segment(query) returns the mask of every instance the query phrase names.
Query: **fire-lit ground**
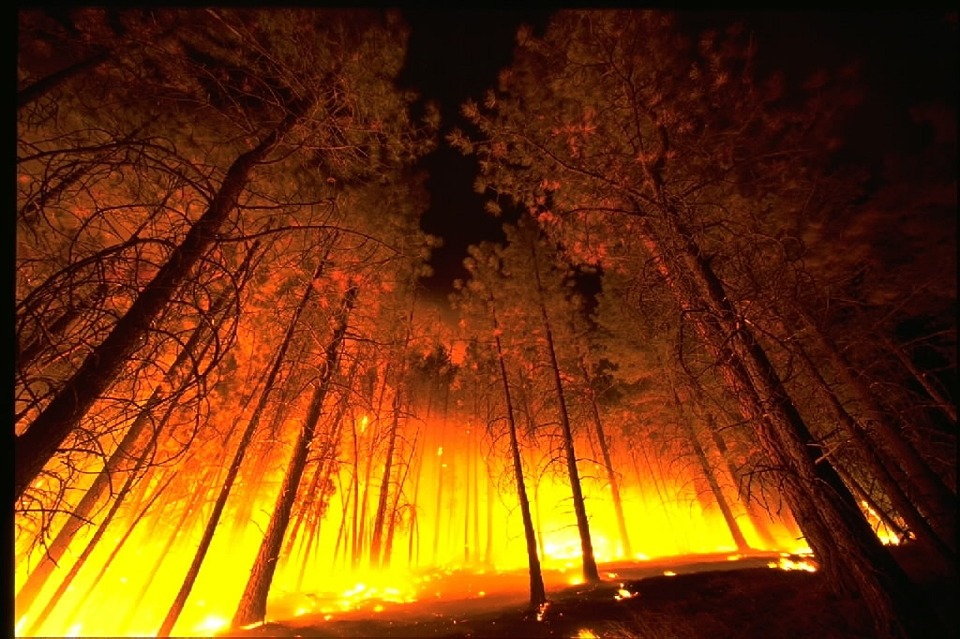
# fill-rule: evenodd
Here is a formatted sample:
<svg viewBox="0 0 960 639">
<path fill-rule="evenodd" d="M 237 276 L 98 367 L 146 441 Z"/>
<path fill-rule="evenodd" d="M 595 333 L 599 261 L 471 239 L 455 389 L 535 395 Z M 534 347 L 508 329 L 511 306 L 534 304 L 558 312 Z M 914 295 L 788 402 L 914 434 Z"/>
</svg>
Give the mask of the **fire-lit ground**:
<svg viewBox="0 0 960 639">
<path fill-rule="evenodd" d="M 758 552 L 749 556 L 702 555 L 600 565 L 604 582 L 596 587 L 569 584 L 575 571 L 545 571 L 549 603 L 538 615 L 527 611 L 527 575 L 521 571 L 490 573 L 451 572 L 432 575 L 419 600 L 402 603 L 374 597 L 344 612 L 306 613 L 246 630 L 231 630 L 221 636 L 254 637 L 564 637 L 578 639 L 698 639 L 807 639 L 862 639 L 873 636 L 860 602 L 843 600 L 829 593 L 809 556 Z M 930 597 L 947 628 L 958 628 L 954 602 L 958 585 L 945 580 L 942 574 L 906 549 L 898 548 L 896 553 Z M 340 598 L 335 592 L 315 597 L 316 607 L 337 606 Z"/>
<path fill-rule="evenodd" d="M 371 558 L 370 541 L 381 484 L 377 455 L 348 457 L 331 479 L 335 487 L 321 519 L 304 523 L 294 543 L 286 543 L 270 591 L 266 621 L 330 626 L 356 619 L 417 615 L 438 619 L 437 611 L 448 605 L 450 621 L 464 608 L 489 613 L 524 604 L 527 595 L 526 558 L 520 514 L 503 455 L 491 455 L 474 431 L 449 427 L 422 431 L 419 446 L 406 452 L 412 467 L 401 495 L 394 495 L 395 533 L 390 535 L 393 517 L 384 518 L 385 537 L 393 557 L 377 566 Z M 153 481 L 144 483 L 139 504 L 148 503 L 153 490 L 173 476 L 173 496 L 182 496 L 133 519 L 140 504 L 120 513 L 69 589 L 57 596 L 55 590 L 93 533 L 85 527 L 72 540 L 68 551 L 29 607 L 20 606 L 24 582 L 42 559 L 44 548 L 36 547 L 16 564 L 16 633 L 21 636 L 155 636 L 193 558 L 208 517 L 206 508 L 183 507 L 196 495 L 211 503 L 219 485 L 174 468 L 160 470 Z M 580 464 L 594 553 L 610 585 L 682 568 L 676 557 L 716 557 L 725 568 L 780 562 L 779 553 L 803 552 L 805 544 L 788 513 L 749 513 L 733 488 L 729 499 L 739 529 L 749 546 L 763 553 L 749 560 L 730 561 L 738 554 L 728 526 L 689 465 L 634 464 L 631 456 L 645 452 L 635 445 L 617 463 L 625 471 L 620 492 L 632 552 L 625 553 L 605 475 L 596 463 Z M 282 453 L 265 467 L 282 470 L 255 483 L 244 481 L 234 491 L 173 634 L 195 636 L 223 632 L 229 626 L 268 522 L 285 463 Z M 541 469 L 528 483 L 541 560 L 549 595 L 579 584 L 580 544 L 565 476 Z M 355 447 L 361 450 L 380 424 L 362 418 L 352 428 Z M 46 605 L 51 607 L 42 623 L 35 620 Z"/>
</svg>

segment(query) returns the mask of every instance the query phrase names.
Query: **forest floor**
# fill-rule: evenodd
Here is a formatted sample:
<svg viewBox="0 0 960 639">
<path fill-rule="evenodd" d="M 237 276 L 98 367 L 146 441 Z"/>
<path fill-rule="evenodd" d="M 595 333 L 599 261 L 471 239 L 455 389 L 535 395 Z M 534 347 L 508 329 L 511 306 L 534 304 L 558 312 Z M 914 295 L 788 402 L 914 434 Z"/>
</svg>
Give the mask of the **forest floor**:
<svg viewBox="0 0 960 639">
<path fill-rule="evenodd" d="M 323 614 L 307 614 L 287 620 L 271 622 L 249 630 L 233 630 L 219 636 L 237 637 L 547 637 L 623 639 L 861 639 L 875 637 L 861 601 L 836 597 L 829 592 L 820 573 L 769 567 L 781 558 L 776 553 L 759 553 L 734 560 L 724 555 L 673 558 L 625 564 L 600 564 L 602 583 L 595 587 L 567 585 L 571 573 L 544 571 L 549 601 L 540 618 L 527 610 L 528 577 L 523 573 L 453 573 L 431 582 L 431 594 L 409 603 L 367 601 L 361 608 L 337 614 L 325 620 Z M 957 603 L 960 589 L 944 568 L 928 561 L 911 548 L 894 548 L 895 555 L 917 584 L 944 628 L 942 638 L 960 637 L 960 607 Z"/>
</svg>

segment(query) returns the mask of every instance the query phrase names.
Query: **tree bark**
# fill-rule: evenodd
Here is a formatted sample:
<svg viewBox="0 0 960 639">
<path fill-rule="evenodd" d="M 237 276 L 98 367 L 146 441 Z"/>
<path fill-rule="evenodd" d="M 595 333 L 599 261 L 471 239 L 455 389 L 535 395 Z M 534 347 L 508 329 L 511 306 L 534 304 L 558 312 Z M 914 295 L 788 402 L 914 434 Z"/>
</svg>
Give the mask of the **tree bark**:
<svg viewBox="0 0 960 639">
<path fill-rule="evenodd" d="M 595 392 L 591 386 L 591 380 L 585 364 L 581 359 L 581 367 L 588 393 L 591 411 L 608 481 L 609 484 L 622 545 L 622 553 L 624 557 L 631 558 L 633 554 L 625 519 L 620 491 L 620 481 L 615 473 L 603 425 L 598 401 Z"/>
<path fill-rule="evenodd" d="M 295 108 L 253 149 L 240 155 L 229 168 L 219 189 L 209 207 L 192 227 L 184 239 L 104 340 L 84 361 L 75 373 L 32 423 L 27 431 L 15 439 L 14 499 L 16 503 L 69 435 L 73 432 L 94 403 L 113 382 L 152 324 L 190 273 L 194 265 L 215 241 L 220 228 L 228 216 L 235 210 L 241 194 L 251 178 L 252 170 L 264 161 L 283 139 L 309 112 L 311 105 L 305 102 Z"/>
<path fill-rule="evenodd" d="M 348 318 L 359 290 L 352 284 L 344 296 L 343 303 L 338 313 L 338 324 L 325 350 L 325 359 L 322 377 L 314 392 L 303 427 L 299 434 L 276 504 L 232 623 L 235 628 L 263 621 L 266 615 L 267 599 L 277 565 L 284 536 L 306 464 L 308 454 L 331 382 L 338 367 L 342 342 L 347 329 Z"/>
<path fill-rule="evenodd" d="M 574 507 L 581 544 L 583 578 L 588 583 L 595 584 L 601 581 L 593 552 L 588 519 L 577 467 L 577 461 L 572 432 L 555 347 L 551 325 L 546 308 L 535 246 L 531 245 L 534 272 L 541 314 L 553 376 L 554 387 L 557 394 L 568 476 L 571 488 Z"/>
<path fill-rule="evenodd" d="M 326 261 L 324 257 L 319 263 L 296 308 L 265 380 L 265 384 L 257 405 L 241 437 L 195 554 L 185 576 L 184 581 L 157 633 L 161 637 L 168 637 L 176 623 L 196 580 L 235 481 L 250 443 L 257 429 L 268 398 L 293 337 L 294 331 L 313 290 L 313 282 L 321 277 Z"/>
<path fill-rule="evenodd" d="M 198 361 L 204 357 L 212 342 L 208 338 L 197 355 L 193 353 L 202 339 L 210 334 L 205 323 L 200 323 L 193 332 L 184 347 L 168 370 L 162 382 L 156 387 L 139 412 L 118 446 L 61 528 L 36 567 L 22 586 L 17 595 L 16 608 L 27 611 L 39 593 L 76 534 L 84 524 L 110 484 L 112 476 L 119 471 L 123 463 L 134 458 L 137 450 L 143 446 L 141 442 L 146 427 L 151 421 L 152 412 L 164 399 L 163 389 L 170 386 L 184 365 L 195 357 Z M 216 318 L 233 296 L 227 291 L 223 291 L 211 305 L 209 315 Z M 252 257 L 258 248 L 256 242 L 246 256 L 239 270 L 242 286 Z"/>
<path fill-rule="evenodd" d="M 537 612 L 546 601 L 546 596 L 537 549 L 537 541 L 530 510 L 530 506 L 526 491 L 524 476 L 508 379 L 501 341 L 499 336 L 500 330 L 495 311 L 492 309 L 496 349 L 505 400 L 512 461 L 523 523 L 528 559 L 530 590 L 530 609 Z"/>
</svg>

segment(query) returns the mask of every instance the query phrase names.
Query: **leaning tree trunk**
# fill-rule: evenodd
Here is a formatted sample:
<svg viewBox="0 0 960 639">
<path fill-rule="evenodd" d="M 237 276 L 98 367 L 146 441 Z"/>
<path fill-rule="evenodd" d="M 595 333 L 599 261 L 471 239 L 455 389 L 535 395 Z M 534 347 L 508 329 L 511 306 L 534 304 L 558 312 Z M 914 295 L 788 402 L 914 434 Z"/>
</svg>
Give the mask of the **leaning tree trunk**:
<svg viewBox="0 0 960 639">
<path fill-rule="evenodd" d="M 310 298 L 314 283 L 321 276 L 326 262 L 325 257 L 319 263 L 296 308 L 268 373 L 257 405 L 241 437 L 192 562 L 185 576 L 184 581 L 157 633 L 161 637 L 167 637 L 175 625 L 197 578 L 201 567 L 212 540 L 228 498 L 240 469 L 248 447 L 259 425 L 260 417 L 265 409 L 268 398 L 292 340 L 294 332 L 302 313 Z"/>
<path fill-rule="evenodd" d="M 682 305 L 688 308 L 702 308 L 705 302 L 710 312 L 701 314 L 696 323 L 707 344 L 718 351 L 725 370 L 735 379 L 735 388 L 750 420 L 757 425 L 758 440 L 765 452 L 781 469 L 779 474 L 783 481 L 783 493 L 807 540 L 818 557 L 830 584 L 839 592 L 861 595 L 880 636 L 893 638 L 925 636 L 930 630 L 928 621 L 905 573 L 881 544 L 850 493 L 809 431 L 763 349 L 736 311 L 722 284 L 690 233 L 679 220 L 679 213 L 659 194 L 663 212 L 661 229 L 678 247 L 673 255 L 662 255 L 657 249 L 655 256 L 674 259 L 662 264 L 678 267 L 688 284 L 672 287 Z M 651 232 L 643 239 L 659 250 L 657 235 Z"/>
<path fill-rule="evenodd" d="M 601 581 L 594 556 L 588 520 L 578 471 L 572 431 L 564 393 L 551 325 L 545 303 L 535 247 L 531 245 L 534 272 L 547 348 L 553 374 L 553 379 L 558 401 L 568 477 L 570 483 L 581 546 L 583 579 L 588 583 L 597 583 Z"/>
<path fill-rule="evenodd" d="M 916 381 L 920 384 L 935 403 L 938 409 L 944 413 L 955 426 L 957 425 L 957 412 L 955 403 L 951 401 L 937 385 L 930 381 L 929 376 L 917 366 L 901 345 L 896 344 L 886 336 L 881 335 L 881 340 L 885 347 L 893 353 L 900 362 L 910 373 Z"/>
<path fill-rule="evenodd" d="M 184 365 L 194 359 L 201 361 L 213 343 L 206 324 L 201 322 L 193 332 L 162 380 L 146 401 L 121 441 L 80 501 L 73 510 L 53 541 L 47 546 L 46 551 L 17 594 L 16 605 L 18 609 L 25 611 L 30 607 L 76 534 L 82 527 L 110 484 L 111 479 L 125 461 L 133 458 L 136 450 L 142 447 L 146 427 L 151 423 L 153 410 L 165 399 L 163 389 L 172 385 L 174 377 L 179 373 Z M 216 318 L 233 296 L 226 290 L 216 298 L 209 311 L 211 317 Z M 255 243 L 246 256 L 239 270 L 241 277 L 240 289 L 244 285 L 250 261 L 259 243 Z M 194 355 L 194 351 L 204 337 L 208 338 L 199 352 Z M 215 322 L 213 327 L 214 331 L 219 323 Z"/>
<path fill-rule="evenodd" d="M 738 551 L 745 554 L 751 550 L 735 517 L 717 479 L 714 469 L 710 463 L 697 435 L 696 430 L 690 422 L 688 413 L 683 409 L 683 405 L 676 390 L 675 381 L 671 379 L 672 397 L 679 416 L 681 427 L 697 459 Z"/>
<path fill-rule="evenodd" d="M 181 532 L 188 521 L 198 507 L 207 491 L 210 480 L 203 481 L 194 483 L 192 487 L 193 491 L 188 498 L 182 512 L 151 567 L 145 573 L 152 576 L 159 572 L 171 549 L 181 537 Z M 151 586 L 155 583 L 152 579 L 147 579 L 141 586 L 139 591 L 129 599 L 129 606 L 118 628 L 127 629 L 132 621 L 140 613 L 142 602 Z M 71 614 L 75 616 L 84 602 L 82 600 Z"/>
<path fill-rule="evenodd" d="M 534 529 L 526 490 L 513 407 L 500 336 L 500 327 L 494 311 L 493 318 L 496 348 L 506 407 L 512 461 L 520 504 L 528 558 L 530 589 L 530 608 L 535 611 L 539 611 L 541 607 L 547 601 L 538 554 L 536 533 Z"/>
<path fill-rule="evenodd" d="M 821 331 L 809 314 L 802 309 L 796 309 L 798 317 L 815 341 L 817 345 L 827 356 L 843 384 L 853 392 L 855 398 L 865 411 L 865 422 L 874 426 L 873 433 L 880 445 L 892 455 L 904 471 L 902 481 L 939 536 L 948 546 L 952 553 L 956 555 L 957 513 L 957 494 L 955 488 L 948 487 L 919 454 L 878 404 L 873 394 L 830 338 Z"/>
<path fill-rule="evenodd" d="M 94 403 L 112 384 L 156 318 L 169 303 L 175 292 L 190 274 L 194 265 L 215 241 L 220 227 L 236 207 L 240 196 L 250 180 L 253 169 L 264 161 L 283 139 L 310 111 L 311 103 L 304 102 L 291 112 L 253 149 L 240 155 L 229 168 L 220 187 L 209 207 L 190 229 L 182 243 L 175 248 L 168 259 L 103 341 L 86 358 L 78 369 L 22 435 L 15 438 L 14 502 L 18 501 Z"/>
<path fill-rule="evenodd" d="M 232 623 L 234 628 L 265 620 L 267 599 L 277 565 L 284 536 L 306 464 L 307 458 L 331 383 L 338 367 L 342 343 L 347 329 L 347 322 L 359 289 L 351 283 L 338 314 L 338 322 L 330 341 L 326 346 L 323 375 L 313 394 L 306 418 L 300 433 L 269 523 Z"/>
<path fill-rule="evenodd" d="M 944 539 L 921 513 L 892 473 L 893 465 L 881 457 L 881 453 L 856 421 L 848 412 L 815 365 L 801 343 L 794 351 L 799 355 L 801 363 L 816 383 L 816 387 L 822 395 L 837 423 L 848 436 L 859 459 L 863 461 L 870 472 L 890 500 L 893 506 L 917 537 L 918 542 L 927 546 L 944 560 L 947 566 L 954 566 L 956 561 L 955 546 L 953 538 Z"/>
<path fill-rule="evenodd" d="M 374 519 L 369 556 L 370 566 L 376 568 L 380 566 L 382 557 L 382 546 L 384 527 L 386 521 L 394 457 L 399 427 L 401 392 L 399 386 L 395 391 L 393 402 L 393 409 L 387 449 L 380 489 L 377 508 Z"/>
<path fill-rule="evenodd" d="M 139 470 L 139 465 L 137 470 L 130 474 L 95 533 L 88 542 L 44 608 L 25 631 L 25 635 L 35 635 L 54 609 L 62 596 L 69 589 L 75 578 L 99 543 L 132 487 L 134 483 L 136 474 Z M 166 482 L 156 489 L 147 502 L 130 524 L 121 539 L 115 544 L 112 552 L 102 567 L 96 581 L 100 579 L 133 532 L 140 521 L 153 505 L 156 500 L 172 481 L 175 476 L 172 472 Z"/>
<path fill-rule="evenodd" d="M 758 512 L 760 505 L 751 496 L 750 491 L 740 491 L 740 477 L 729 450 L 715 423 L 712 413 L 707 413 L 707 429 L 715 446 L 723 460 L 730 478 L 738 488 L 738 493 L 743 495 L 741 501 L 755 531 L 767 550 L 779 549 L 780 544 L 770 530 L 769 523 L 771 519 L 765 508 L 763 513 Z M 696 392 L 701 393 L 699 386 Z"/>
<path fill-rule="evenodd" d="M 589 397 L 590 406 L 592 415 L 610 490 L 622 545 L 622 552 L 625 557 L 631 558 L 633 554 L 625 519 L 620 491 L 620 482 L 614 469 L 600 411 L 599 403 L 595 392 L 591 386 L 591 380 L 585 364 L 581 359 L 581 368 Z"/>
<path fill-rule="evenodd" d="M 392 560 L 394 538 L 396 529 L 397 519 L 399 515 L 400 501 L 417 448 L 417 444 L 419 437 L 419 429 L 414 436 L 409 456 L 403 466 L 403 470 L 401 474 L 394 493 L 394 497 L 387 526 L 387 533 L 383 553 L 382 566 L 389 568 Z"/>
</svg>

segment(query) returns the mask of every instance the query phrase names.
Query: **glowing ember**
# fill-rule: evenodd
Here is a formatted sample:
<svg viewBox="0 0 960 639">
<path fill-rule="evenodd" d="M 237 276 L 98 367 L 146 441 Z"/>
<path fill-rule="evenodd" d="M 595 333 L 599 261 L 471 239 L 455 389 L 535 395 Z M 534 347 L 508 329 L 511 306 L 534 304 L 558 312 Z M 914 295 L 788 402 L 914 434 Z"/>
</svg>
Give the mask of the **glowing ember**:
<svg viewBox="0 0 960 639">
<path fill-rule="evenodd" d="M 599 639 L 599 636 L 589 629 L 580 629 L 577 634 L 575 639 Z"/>
<path fill-rule="evenodd" d="M 207 631 L 214 632 L 228 625 L 228 619 L 214 615 L 208 615 L 201 623 L 194 627 L 195 631 L 202 632 Z"/>
<path fill-rule="evenodd" d="M 614 595 L 615 600 L 619 601 L 631 598 L 637 595 L 631 592 L 625 588 L 623 583 L 620 583 L 618 591 L 616 595 Z"/>
<path fill-rule="evenodd" d="M 671 570 L 667 570 L 662 573 L 666 576 L 676 576 L 677 573 Z"/>
<path fill-rule="evenodd" d="M 549 607 L 549 602 L 545 602 L 540 605 L 536 616 L 537 622 L 542 621 Z"/>
<path fill-rule="evenodd" d="M 777 562 L 769 562 L 768 567 L 776 569 L 777 568 L 784 570 L 799 570 L 809 572 L 816 572 L 817 566 L 810 560 L 801 557 L 800 559 L 796 560 L 788 556 L 781 556 Z"/>
</svg>

